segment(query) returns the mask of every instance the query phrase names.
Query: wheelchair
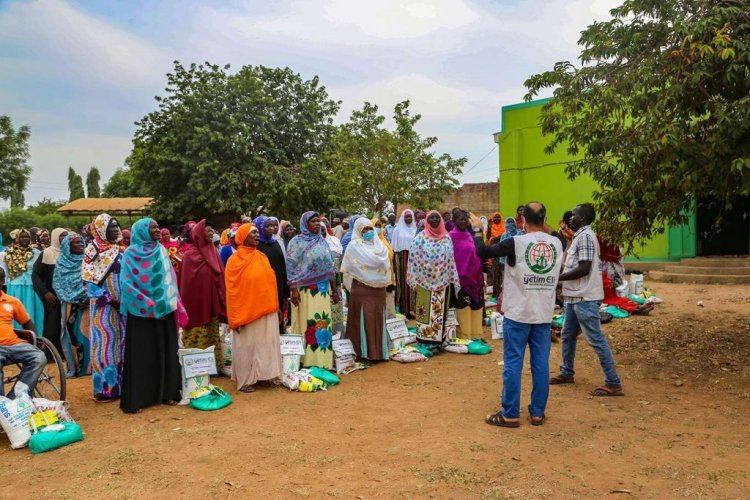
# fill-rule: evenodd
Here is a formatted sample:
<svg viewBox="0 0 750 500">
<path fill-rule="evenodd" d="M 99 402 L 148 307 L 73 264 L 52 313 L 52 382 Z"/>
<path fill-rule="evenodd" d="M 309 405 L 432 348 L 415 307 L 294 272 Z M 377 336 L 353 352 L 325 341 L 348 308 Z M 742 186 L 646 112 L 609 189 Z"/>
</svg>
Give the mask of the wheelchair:
<svg viewBox="0 0 750 500">
<path fill-rule="evenodd" d="M 35 345 L 46 355 L 47 363 L 36 384 L 35 393 L 31 397 L 38 397 L 50 400 L 66 400 L 66 366 L 54 345 L 47 338 L 39 337 L 29 330 L 14 330 L 25 342 L 29 342 L 29 334 L 34 337 Z M 21 370 L 21 364 L 9 364 L 1 368 L 4 386 L 10 395 L 12 392 Z"/>
</svg>

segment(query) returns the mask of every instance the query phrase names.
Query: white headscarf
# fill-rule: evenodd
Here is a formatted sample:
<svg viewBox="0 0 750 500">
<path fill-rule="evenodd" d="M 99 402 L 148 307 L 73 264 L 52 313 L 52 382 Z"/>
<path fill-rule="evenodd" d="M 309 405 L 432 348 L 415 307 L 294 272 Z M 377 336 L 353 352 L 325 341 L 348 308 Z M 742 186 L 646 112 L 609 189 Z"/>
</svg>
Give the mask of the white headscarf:
<svg viewBox="0 0 750 500">
<path fill-rule="evenodd" d="M 399 220 L 396 224 L 391 237 L 391 245 L 394 252 L 409 250 L 410 246 L 416 235 L 417 229 L 414 213 L 411 209 L 405 209 L 401 214 Z M 407 213 L 412 214 L 412 223 L 407 225 L 404 219 Z"/>
<path fill-rule="evenodd" d="M 329 235 L 325 224 L 321 223 L 321 230 L 325 237 L 325 240 L 328 245 L 330 250 L 335 257 L 340 257 L 343 253 L 343 247 L 340 241 L 337 237 Z"/>
<path fill-rule="evenodd" d="M 55 265 L 61 253 L 61 248 L 60 235 L 67 232 L 67 230 L 63 228 L 56 228 L 51 232 L 50 245 L 43 251 L 42 258 L 42 262 L 47 265 Z"/>
<path fill-rule="evenodd" d="M 362 236 L 362 230 L 366 227 L 372 227 L 371 222 L 365 217 L 361 217 L 356 220 L 351 240 L 344 255 L 341 269 L 347 287 L 350 291 L 353 279 L 373 288 L 384 288 L 391 284 L 392 279 L 391 272 L 391 264 L 388 250 L 377 235 L 370 241 L 366 241 Z"/>
</svg>

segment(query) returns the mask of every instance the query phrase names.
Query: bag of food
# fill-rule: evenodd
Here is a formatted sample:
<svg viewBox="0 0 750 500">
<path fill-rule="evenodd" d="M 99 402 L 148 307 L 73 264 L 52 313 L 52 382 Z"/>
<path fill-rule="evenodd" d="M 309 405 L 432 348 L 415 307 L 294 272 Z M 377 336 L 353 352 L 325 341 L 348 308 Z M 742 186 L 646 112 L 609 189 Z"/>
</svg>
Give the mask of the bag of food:
<svg viewBox="0 0 750 500">
<path fill-rule="evenodd" d="M 473 354 L 482 355 L 491 353 L 492 349 L 483 339 L 479 338 L 475 338 L 469 343 L 467 348 L 469 354 Z"/>
<path fill-rule="evenodd" d="M 468 353 L 468 347 L 469 341 L 466 339 L 460 338 L 452 339 L 443 347 L 445 351 L 455 353 L 465 354 Z"/>
<path fill-rule="evenodd" d="M 326 386 L 333 386 L 339 384 L 340 380 L 337 376 L 327 370 L 316 366 L 312 366 L 309 370 L 311 375 L 323 381 Z"/>
<path fill-rule="evenodd" d="M 231 329 L 225 324 L 220 324 L 220 346 L 222 355 L 223 365 L 218 370 L 225 376 L 231 377 L 232 373 L 232 342 L 233 334 Z"/>
<path fill-rule="evenodd" d="M 218 410 L 224 408 L 232 403 L 232 399 L 222 388 L 211 385 L 200 389 L 190 398 L 190 406 L 193 408 L 204 411 L 209 411 Z"/>
<path fill-rule="evenodd" d="M 8 437 L 12 448 L 16 449 L 24 447 L 27 445 L 31 437 L 31 433 L 28 422 L 31 415 L 34 409 L 32 400 L 28 393 L 28 386 L 20 381 L 15 384 L 14 391 L 15 399 L 10 399 L 0 395 L 0 424 Z"/>
<path fill-rule="evenodd" d="M 182 398 L 179 404 L 186 405 L 190 403 L 190 395 L 200 389 L 210 385 L 210 374 L 216 374 L 216 367 L 214 352 L 214 345 L 204 349 L 190 348 L 178 350 L 178 357 L 181 367 L 182 383 L 181 394 Z M 195 373 L 192 369 L 194 355 L 202 355 L 201 358 L 206 361 L 204 370 L 200 373 Z M 209 358 L 214 358 L 213 366 L 211 364 Z"/>
<path fill-rule="evenodd" d="M 37 454 L 53 450 L 84 439 L 84 435 L 80 426 L 74 422 L 64 422 L 56 424 L 50 425 L 32 435 L 29 441 L 29 447 L 32 453 Z"/>
</svg>

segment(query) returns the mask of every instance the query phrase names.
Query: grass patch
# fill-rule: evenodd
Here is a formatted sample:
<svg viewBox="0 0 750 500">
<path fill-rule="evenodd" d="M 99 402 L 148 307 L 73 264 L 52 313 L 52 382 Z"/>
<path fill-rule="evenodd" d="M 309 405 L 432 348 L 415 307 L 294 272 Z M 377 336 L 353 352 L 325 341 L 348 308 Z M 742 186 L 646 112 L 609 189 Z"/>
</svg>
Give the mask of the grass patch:
<svg viewBox="0 0 750 500">
<path fill-rule="evenodd" d="M 431 483 L 436 482 L 440 482 L 448 484 L 461 485 L 474 485 L 483 482 L 475 473 L 460 468 L 456 466 L 448 465 L 441 465 L 426 470 L 416 469 L 412 469 L 415 475 Z"/>
</svg>

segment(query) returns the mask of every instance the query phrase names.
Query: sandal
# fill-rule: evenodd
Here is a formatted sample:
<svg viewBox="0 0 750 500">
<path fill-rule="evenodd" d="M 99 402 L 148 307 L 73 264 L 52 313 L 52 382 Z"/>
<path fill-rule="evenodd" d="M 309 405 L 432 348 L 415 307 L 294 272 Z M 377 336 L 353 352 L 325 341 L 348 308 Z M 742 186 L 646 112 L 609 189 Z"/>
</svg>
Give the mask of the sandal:
<svg viewBox="0 0 750 500">
<path fill-rule="evenodd" d="M 252 385 L 246 385 L 239 389 L 240 392 L 247 393 L 252 393 L 256 391 L 256 388 Z"/>
<path fill-rule="evenodd" d="M 96 403 L 110 403 L 115 401 L 117 399 L 113 398 L 107 398 L 98 394 L 93 397 L 93 398 Z"/>
<path fill-rule="evenodd" d="M 590 392 L 591 396 L 603 397 L 618 396 L 624 396 L 621 385 L 616 387 L 604 385 L 597 388 Z"/>
<path fill-rule="evenodd" d="M 485 421 L 487 424 L 502 427 L 512 428 L 516 428 L 520 427 L 520 421 L 507 421 L 503 415 L 501 410 L 497 412 L 486 416 Z"/>
<path fill-rule="evenodd" d="M 546 419 L 546 415 L 541 415 L 543 416 L 530 416 L 531 424 L 531 425 L 535 426 L 539 426 L 543 425 Z"/>
<path fill-rule="evenodd" d="M 175 400 L 170 400 L 166 401 L 162 404 L 169 406 L 175 406 L 179 404 L 179 401 Z"/>
<path fill-rule="evenodd" d="M 562 375 L 556 375 L 550 379 L 550 385 L 572 384 L 575 383 L 573 377 L 566 377 Z"/>
</svg>

